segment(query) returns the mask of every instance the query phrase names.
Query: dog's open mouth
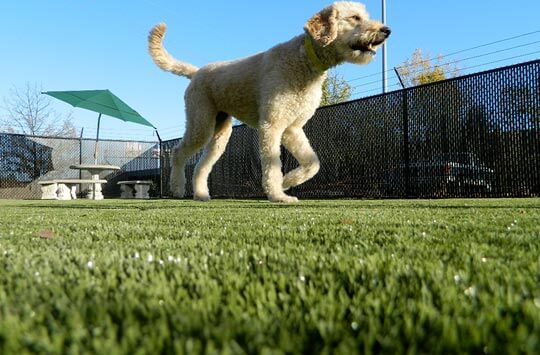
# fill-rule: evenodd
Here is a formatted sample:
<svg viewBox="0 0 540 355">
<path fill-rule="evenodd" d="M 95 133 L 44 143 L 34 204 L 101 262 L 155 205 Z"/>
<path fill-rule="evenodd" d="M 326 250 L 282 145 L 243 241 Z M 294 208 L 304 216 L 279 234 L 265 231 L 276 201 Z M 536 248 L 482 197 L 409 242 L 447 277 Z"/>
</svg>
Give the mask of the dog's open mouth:
<svg viewBox="0 0 540 355">
<path fill-rule="evenodd" d="M 352 49 L 356 51 L 357 50 L 373 54 L 376 54 L 376 49 L 374 49 L 385 41 L 376 41 L 378 42 L 366 43 L 368 44 L 362 43 L 356 43 L 350 46 L 351 48 Z"/>
</svg>

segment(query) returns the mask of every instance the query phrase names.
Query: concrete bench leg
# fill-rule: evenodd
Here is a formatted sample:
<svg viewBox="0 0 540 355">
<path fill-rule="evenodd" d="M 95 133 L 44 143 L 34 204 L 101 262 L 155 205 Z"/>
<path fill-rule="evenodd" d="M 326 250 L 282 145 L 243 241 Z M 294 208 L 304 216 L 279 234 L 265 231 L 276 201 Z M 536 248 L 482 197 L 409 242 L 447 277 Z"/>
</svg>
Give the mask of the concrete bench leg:
<svg viewBox="0 0 540 355">
<path fill-rule="evenodd" d="M 58 199 L 57 194 L 58 186 L 57 182 L 52 184 L 44 185 L 39 186 L 41 187 L 41 199 Z"/>
<path fill-rule="evenodd" d="M 99 200 L 103 200 L 102 188 L 101 183 L 92 183 L 94 184 L 90 184 L 90 187 L 86 197 L 88 199 Z"/>
<path fill-rule="evenodd" d="M 70 191 L 70 195 L 73 200 L 77 199 L 77 184 L 66 184 L 68 187 Z"/>
<path fill-rule="evenodd" d="M 62 183 L 59 183 L 58 185 L 57 194 L 57 198 L 60 200 L 71 200 L 72 198 L 71 194 L 71 190 L 69 187 Z"/>
<path fill-rule="evenodd" d="M 134 198 L 134 191 L 132 187 L 128 185 L 124 184 L 123 183 L 120 187 L 121 191 L 121 198 L 129 199 Z"/>
<path fill-rule="evenodd" d="M 135 192 L 135 198 L 140 199 L 149 199 L 149 193 L 148 193 L 150 186 L 146 184 L 137 184 L 134 186 Z"/>
</svg>

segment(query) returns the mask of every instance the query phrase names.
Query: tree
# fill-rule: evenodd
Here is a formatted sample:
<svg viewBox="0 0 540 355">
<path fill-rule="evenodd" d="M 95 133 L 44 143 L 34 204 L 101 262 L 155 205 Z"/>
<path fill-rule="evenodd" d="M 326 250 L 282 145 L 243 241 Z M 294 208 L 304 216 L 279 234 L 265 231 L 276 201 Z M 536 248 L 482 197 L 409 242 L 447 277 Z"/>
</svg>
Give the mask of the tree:
<svg viewBox="0 0 540 355">
<path fill-rule="evenodd" d="M 445 63 L 442 56 L 440 55 L 432 59 L 428 53 L 424 55 L 421 49 L 416 49 L 410 58 L 405 61 L 402 65 L 396 68 L 405 87 L 411 87 L 447 79 L 459 76 L 460 71 L 456 63 L 449 62 Z"/>
<path fill-rule="evenodd" d="M 536 99 L 539 87 L 524 83 L 522 84 L 516 84 L 508 86 L 501 90 L 499 103 L 501 112 L 503 113 L 500 124 L 508 129 L 512 127 L 515 129 L 531 129 L 540 127 L 540 105 Z"/>
<path fill-rule="evenodd" d="M 56 112 L 52 107 L 50 98 L 42 94 L 36 83 L 33 85 L 27 82 L 23 88 L 13 87 L 10 91 L 10 96 L 4 98 L 4 104 L 3 108 L 7 115 L 1 118 L 0 122 L 2 130 L 11 133 L 17 133 L 29 135 L 56 136 L 71 137 L 76 137 L 76 129 L 72 122 L 71 114 L 63 115 Z"/>
<path fill-rule="evenodd" d="M 321 101 L 320 106 L 325 106 L 339 103 L 344 102 L 349 100 L 351 96 L 351 86 L 336 72 L 330 71 L 327 77 L 323 83 L 322 90 L 322 97 Z"/>
<path fill-rule="evenodd" d="M 10 96 L 4 98 L 4 104 L 3 109 L 5 113 L 0 119 L 0 127 L 2 131 L 16 134 L 0 136 L 4 140 L 0 152 L 1 169 L 4 174 L 0 176 L 0 180 L 9 183 L 28 183 L 53 169 L 52 154 L 52 149 L 49 145 L 39 143 L 40 138 L 31 136 L 51 136 L 76 137 L 76 130 L 71 120 L 71 114 L 60 115 L 52 107 L 49 97 L 42 95 L 36 84 L 26 83 L 23 88 L 13 87 L 10 91 Z"/>
<path fill-rule="evenodd" d="M 434 86 L 426 86 L 404 93 L 407 97 L 408 111 L 409 155 L 417 159 L 424 160 L 434 160 L 456 150 L 454 137 L 460 137 L 462 125 L 460 121 L 460 111 L 454 108 L 463 106 L 465 98 L 462 94 L 456 82 L 447 82 Z M 432 59 L 428 54 L 424 55 L 421 49 L 416 49 L 410 58 L 405 61 L 400 67 L 396 68 L 404 87 L 413 87 L 439 81 L 458 76 L 459 70 L 456 64 L 444 63 L 442 55 Z"/>
</svg>

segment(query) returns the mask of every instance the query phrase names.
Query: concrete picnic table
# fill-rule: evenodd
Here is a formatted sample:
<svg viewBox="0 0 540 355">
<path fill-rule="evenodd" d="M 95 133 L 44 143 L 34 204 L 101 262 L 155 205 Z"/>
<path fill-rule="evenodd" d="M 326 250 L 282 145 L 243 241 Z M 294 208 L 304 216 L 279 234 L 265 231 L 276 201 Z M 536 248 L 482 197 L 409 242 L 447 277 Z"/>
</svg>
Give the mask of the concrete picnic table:
<svg viewBox="0 0 540 355">
<path fill-rule="evenodd" d="M 112 165 L 83 164 L 77 165 L 71 165 L 70 168 L 73 169 L 83 170 L 87 171 L 91 174 L 92 178 L 97 183 L 90 184 L 91 187 L 86 197 L 88 199 L 98 200 L 102 200 L 103 198 L 101 183 L 96 181 L 100 181 L 99 173 L 103 171 L 116 170 L 120 170 L 120 167 Z"/>
</svg>

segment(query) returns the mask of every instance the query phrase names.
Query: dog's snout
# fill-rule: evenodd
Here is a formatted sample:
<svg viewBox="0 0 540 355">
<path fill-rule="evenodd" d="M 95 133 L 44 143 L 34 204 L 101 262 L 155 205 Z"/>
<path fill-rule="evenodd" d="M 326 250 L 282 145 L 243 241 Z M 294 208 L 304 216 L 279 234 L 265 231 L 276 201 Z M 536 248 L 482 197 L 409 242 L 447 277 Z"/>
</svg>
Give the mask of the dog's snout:
<svg viewBox="0 0 540 355">
<path fill-rule="evenodd" d="M 389 27 L 385 26 L 384 26 L 379 30 L 384 33 L 386 37 L 390 37 L 389 36 L 391 33 L 391 29 Z"/>
</svg>

